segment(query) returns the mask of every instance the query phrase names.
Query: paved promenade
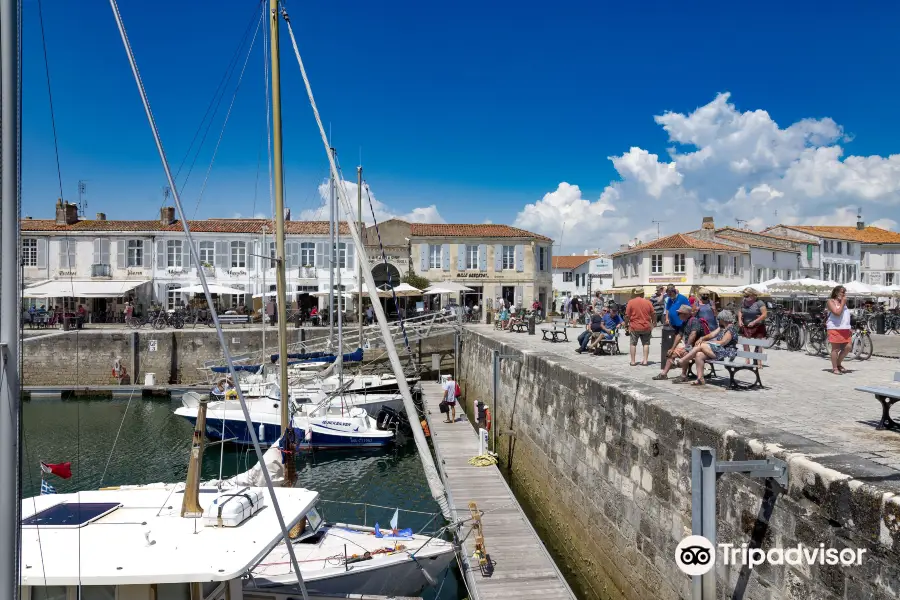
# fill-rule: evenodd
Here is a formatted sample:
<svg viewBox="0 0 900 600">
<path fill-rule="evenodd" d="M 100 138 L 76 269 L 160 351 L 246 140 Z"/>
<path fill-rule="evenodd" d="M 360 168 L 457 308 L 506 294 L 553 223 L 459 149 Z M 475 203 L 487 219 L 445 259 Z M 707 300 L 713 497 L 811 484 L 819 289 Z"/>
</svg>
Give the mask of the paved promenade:
<svg viewBox="0 0 900 600">
<path fill-rule="evenodd" d="M 872 395 L 854 391 L 855 387 L 863 385 L 892 385 L 893 373 L 900 370 L 898 359 L 874 357 L 867 361 L 848 361 L 844 364 L 851 372 L 842 376 L 832 375 L 828 358 L 810 356 L 805 353 L 768 349 L 768 364 L 760 374 L 765 388 L 748 391 L 726 390 L 727 379 L 709 380 L 706 386 L 677 385 L 667 381 L 652 381 L 660 368 L 660 330 L 656 328 L 651 344 L 650 367 L 629 366 L 628 340 L 623 334 L 620 340 L 621 356 L 597 356 L 576 353 L 576 338 L 584 327 L 568 328 L 569 343 L 543 342 L 539 325 L 536 335 L 498 331 L 487 325 L 467 325 L 466 327 L 520 350 L 556 354 L 563 363 L 575 363 L 596 371 L 599 379 L 612 368 L 618 375 L 707 406 L 716 413 L 729 413 L 760 424 L 762 429 L 775 429 L 811 440 L 827 447 L 832 455 L 856 456 L 900 472 L 900 432 L 875 430 L 881 415 L 881 406 Z M 892 417 L 900 421 L 900 403 Z M 679 373 L 673 369 L 668 376 L 673 377 Z M 897 482 L 900 476 L 886 478 Z M 638 346 L 638 362 L 642 354 Z"/>
</svg>

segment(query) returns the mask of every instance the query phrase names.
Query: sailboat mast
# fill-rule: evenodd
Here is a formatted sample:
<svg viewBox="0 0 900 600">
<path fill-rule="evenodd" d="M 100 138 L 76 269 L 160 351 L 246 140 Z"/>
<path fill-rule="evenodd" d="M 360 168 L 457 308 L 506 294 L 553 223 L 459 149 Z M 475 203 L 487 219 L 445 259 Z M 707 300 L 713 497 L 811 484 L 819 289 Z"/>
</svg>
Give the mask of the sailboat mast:
<svg viewBox="0 0 900 600">
<path fill-rule="evenodd" d="M 357 260 L 356 276 L 357 290 L 358 321 L 359 333 L 358 346 L 360 349 L 363 345 L 363 313 L 362 300 L 363 298 L 361 290 L 362 286 L 362 273 L 361 275 L 362 264 L 362 260 Z M 362 167 L 358 165 L 357 172 L 357 181 L 358 227 L 361 234 L 363 230 L 362 217 L 362 195 L 361 191 L 362 181 Z"/>
<path fill-rule="evenodd" d="M 19 490 L 20 451 L 19 425 L 20 415 L 19 337 L 20 300 L 19 276 L 20 180 L 19 157 L 20 142 L 21 74 L 21 42 L 19 38 L 21 11 L 20 0 L 0 0 L 0 109 L 0 146 L 3 150 L 0 168 L 0 248 L 3 252 L 0 267 L 0 356 L 3 380 L 0 384 L 0 438 L 6 446 L 0 456 L 0 548 L 5 548 L 5 559 L 0 562 L 0 591 L 0 596 L 14 599 L 19 598 L 19 547 L 20 531 Z"/>
<path fill-rule="evenodd" d="M 270 0 L 270 24 L 273 143 L 273 167 L 275 212 L 276 274 L 276 292 L 280 373 L 281 405 L 281 431 L 283 436 L 290 426 L 289 406 L 287 328 L 286 317 L 285 226 L 284 209 L 281 103 L 278 0 Z"/>
<path fill-rule="evenodd" d="M 334 276 L 336 245 L 335 240 L 335 182 L 334 177 L 330 175 L 329 180 L 329 256 L 328 260 L 329 276 L 329 305 L 328 309 L 329 319 L 329 344 L 334 344 L 334 289 L 335 281 Z M 334 151 L 333 147 L 330 151 L 333 157 Z"/>
</svg>

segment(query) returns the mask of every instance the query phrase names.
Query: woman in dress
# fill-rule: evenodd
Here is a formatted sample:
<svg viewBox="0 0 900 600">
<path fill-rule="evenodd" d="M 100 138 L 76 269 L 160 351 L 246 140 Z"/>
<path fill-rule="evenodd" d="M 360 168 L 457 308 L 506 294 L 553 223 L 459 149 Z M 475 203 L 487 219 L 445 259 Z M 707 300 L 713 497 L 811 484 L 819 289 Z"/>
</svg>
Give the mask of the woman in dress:
<svg viewBox="0 0 900 600">
<path fill-rule="evenodd" d="M 692 385 L 705 385 L 705 380 L 703 376 L 704 364 L 707 360 L 733 360 L 737 352 L 738 331 L 734 323 L 735 318 L 732 312 L 728 310 L 722 310 L 717 316 L 718 328 L 698 340 L 692 350 L 681 359 L 683 364 L 688 364 L 684 361 L 694 360 L 697 378 Z"/>
<path fill-rule="evenodd" d="M 744 299 L 738 314 L 738 320 L 739 330 L 743 337 L 754 339 L 766 339 L 767 335 L 766 331 L 765 322 L 767 315 L 767 309 L 765 303 L 759 300 L 757 296 L 757 292 L 752 288 L 747 288 L 744 292 Z M 745 345 L 744 351 L 750 352 L 750 347 Z M 749 358 L 747 362 L 749 365 Z"/>
<path fill-rule="evenodd" d="M 840 375 L 848 371 L 842 366 L 842 362 L 849 352 L 851 337 L 851 315 L 847 305 L 846 291 L 844 287 L 839 285 L 834 288 L 829 299 L 826 304 L 827 312 L 826 328 L 828 333 L 828 341 L 832 344 L 831 358 L 833 374 Z"/>
</svg>

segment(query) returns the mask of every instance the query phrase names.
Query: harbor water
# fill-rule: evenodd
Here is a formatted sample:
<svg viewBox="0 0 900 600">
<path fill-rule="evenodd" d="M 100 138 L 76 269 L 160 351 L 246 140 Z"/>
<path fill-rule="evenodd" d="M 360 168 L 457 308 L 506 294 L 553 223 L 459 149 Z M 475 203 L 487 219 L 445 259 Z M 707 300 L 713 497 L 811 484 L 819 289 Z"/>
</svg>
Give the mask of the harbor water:
<svg viewBox="0 0 900 600">
<path fill-rule="evenodd" d="M 172 413 L 181 402 L 164 400 L 84 398 L 74 400 L 35 400 L 23 402 L 23 442 L 22 461 L 23 497 L 39 495 L 41 483 L 40 461 L 52 463 L 71 462 L 73 477 L 67 480 L 51 475 L 44 476 L 60 493 L 117 485 L 183 481 L 186 475 L 192 428 L 188 422 Z M 395 508 L 400 508 L 400 526 L 431 532 L 444 524 L 438 507 L 431 497 L 414 444 L 410 443 L 390 450 L 361 452 L 324 451 L 299 455 L 297 462 L 298 486 L 317 490 L 323 500 L 360 504 L 323 503 L 326 518 L 331 521 L 362 523 L 389 522 Z M 257 462 L 253 450 L 208 444 L 204 456 L 202 479 L 218 479 L 221 465 L 222 477 L 228 477 L 246 470 Z M 465 590 L 455 569 L 448 573 L 435 589 L 424 590 L 422 596 L 429 600 L 458 600 L 465 597 Z"/>
</svg>

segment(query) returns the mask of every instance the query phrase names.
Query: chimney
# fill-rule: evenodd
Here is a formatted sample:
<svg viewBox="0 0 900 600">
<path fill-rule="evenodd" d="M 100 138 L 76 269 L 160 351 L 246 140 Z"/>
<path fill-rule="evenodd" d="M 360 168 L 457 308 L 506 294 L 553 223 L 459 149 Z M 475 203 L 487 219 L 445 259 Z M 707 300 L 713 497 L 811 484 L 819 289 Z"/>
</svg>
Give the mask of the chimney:
<svg viewBox="0 0 900 600">
<path fill-rule="evenodd" d="M 101 212 L 97 212 L 99 213 L 96 213 L 96 220 L 101 221 L 106 221 L 106 214 Z"/>
<path fill-rule="evenodd" d="M 56 224 L 61 225 L 71 225 L 78 222 L 77 206 L 74 204 L 66 202 L 59 198 L 56 204 Z"/>
<path fill-rule="evenodd" d="M 26 215 L 25 218 L 25 220 L 31 220 L 34 219 L 30 216 Z"/>
<path fill-rule="evenodd" d="M 708 230 L 715 230 L 715 226 L 713 217 L 709 216 L 707 217 L 703 217 L 702 222 L 701 229 Z"/>
<path fill-rule="evenodd" d="M 291 210 L 290 208 L 286 208 L 285 211 L 285 221 L 291 221 Z"/>
<path fill-rule="evenodd" d="M 856 226 L 857 230 L 864 230 L 865 228 L 865 224 L 863 220 L 862 219 L 861 210 L 859 210 L 858 213 Z"/>
<path fill-rule="evenodd" d="M 174 207 L 164 207 L 166 206 L 160 208 L 160 221 L 163 226 L 170 225 L 175 222 L 175 211 Z"/>
</svg>

